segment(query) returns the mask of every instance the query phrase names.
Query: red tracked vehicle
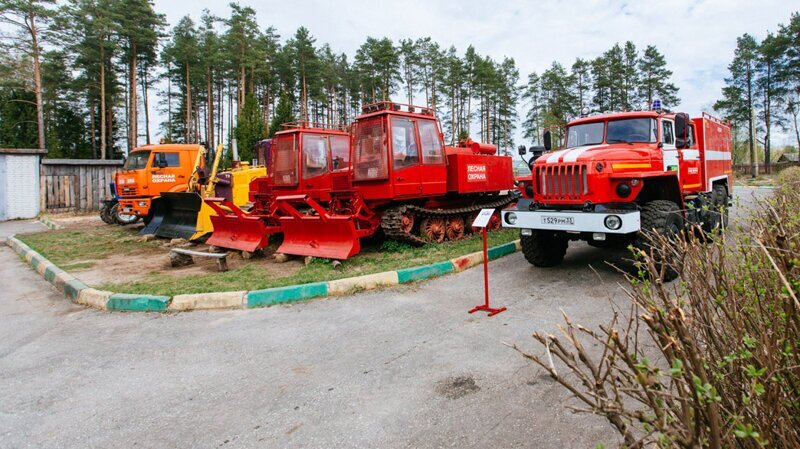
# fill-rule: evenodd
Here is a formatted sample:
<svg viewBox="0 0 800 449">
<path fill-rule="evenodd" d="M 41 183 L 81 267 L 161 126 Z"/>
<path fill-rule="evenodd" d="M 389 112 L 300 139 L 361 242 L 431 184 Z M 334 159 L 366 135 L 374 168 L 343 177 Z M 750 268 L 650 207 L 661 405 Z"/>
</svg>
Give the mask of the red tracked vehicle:
<svg viewBox="0 0 800 449">
<path fill-rule="evenodd" d="M 328 202 L 333 174 L 349 172 L 349 155 L 350 137 L 344 126 L 332 126 L 307 122 L 283 123 L 283 130 L 276 133 L 271 142 L 266 176 L 257 178 L 251 182 L 249 196 L 253 205 L 248 213 L 223 198 L 205 198 L 205 202 L 217 212 L 210 217 L 215 230 L 206 242 L 211 245 L 250 252 L 266 247 L 269 242 L 269 235 L 280 232 L 279 216 L 281 212 L 276 206 L 275 198 L 280 195 L 293 195 L 302 194 L 324 203 Z"/>
<path fill-rule="evenodd" d="M 689 223 L 696 223 L 706 232 L 726 228 L 733 187 L 730 125 L 706 114 L 693 119 L 682 113 L 662 113 L 657 105 L 653 111 L 630 112 L 589 116 L 572 121 L 567 125 L 565 149 L 544 154 L 531 162 L 532 174 L 518 184 L 522 195 L 515 209 L 503 211 L 503 226 L 520 228 L 523 255 L 535 266 L 553 266 L 561 263 L 570 241 L 583 240 L 596 247 L 648 247 L 648 237 L 639 231 L 653 231 L 667 235 L 678 234 Z M 546 151 L 551 147 L 550 131 L 544 137 Z M 673 278 L 678 274 L 671 268 L 666 270 L 665 278 Z M 525 154 L 525 148 L 520 146 L 520 155 Z"/>
<path fill-rule="evenodd" d="M 284 214 L 279 220 L 285 238 L 278 252 L 289 254 L 346 260 L 360 251 L 360 239 L 371 236 L 380 230 L 389 238 L 416 244 L 459 239 L 469 232 L 468 224 L 482 208 L 501 208 L 515 200 L 512 157 L 496 155 L 496 147 L 467 140 L 456 147 L 445 147 L 439 122 L 429 108 L 385 102 L 364 106 L 352 129 L 351 172 L 333 173 L 330 203 L 326 207 L 308 195 L 283 195 L 276 198 L 277 206 Z M 499 228 L 499 213 L 493 218 L 493 228 Z M 302 209 L 311 210 L 303 214 Z"/>
</svg>

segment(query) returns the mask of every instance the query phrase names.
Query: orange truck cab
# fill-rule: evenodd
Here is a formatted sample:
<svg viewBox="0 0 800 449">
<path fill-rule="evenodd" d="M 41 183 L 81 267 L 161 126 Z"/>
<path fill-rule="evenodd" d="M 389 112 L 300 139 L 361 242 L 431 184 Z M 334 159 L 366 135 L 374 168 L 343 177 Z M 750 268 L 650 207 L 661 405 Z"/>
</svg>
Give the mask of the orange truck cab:
<svg viewBox="0 0 800 449">
<path fill-rule="evenodd" d="M 187 192 L 189 182 L 195 169 L 198 154 L 202 149 L 202 145 L 190 144 L 164 144 L 162 145 L 147 145 L 134 149 L 129 155 L 122 168 L 115 176 L 116 190 L 119 197 L 119 209 L 121 213 L 147 217 L 150 210 L 151 201 L 163 192 Z M 204 163 L 203 158 L 200 158 L 201 169 Z"/>
</svg>

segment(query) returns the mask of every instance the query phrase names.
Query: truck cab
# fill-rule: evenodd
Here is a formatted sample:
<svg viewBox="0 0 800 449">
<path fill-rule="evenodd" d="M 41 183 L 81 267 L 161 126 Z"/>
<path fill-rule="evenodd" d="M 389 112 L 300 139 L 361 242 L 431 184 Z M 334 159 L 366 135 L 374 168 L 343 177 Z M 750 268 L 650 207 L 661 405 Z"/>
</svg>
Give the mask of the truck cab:
<svg viewBox="0 0 800 449">
<path fill-rule="evenodd" d="M 515 209 L 503 211 L 503 226 L 520 228 L 523 251 L 530 262 L 538 266 L 553 266 L 561 262 L 570 241 L 583 240 L 594 246 L 602 247 L 644 244 L 642 230 L 670 233 L 680 232 L 687 222 L 699 224 L 706 232 L 726 226 L 732 185 L 730 125 L 706 114 L 692 120 L 686 114 L 655 111 L 639 111 L 587 116 L 574 120 L 565 126 L 563 150 L 551 151 L 552 131 L 546 131 L 544 138 L 546 152 L 533 162 L 531 176 L 518 182 L 522 198 Z"/>
<path fill-rule="evenodd" d="M 201 145 L 177 144 L 165 144 L 163 145 L 148 145 L 134 149 L 129 155 L 120 171 L 115 174 L 115 185 L 120 204 L 119 208 L 121 213 L 146 217 L 149 212 L 152 199 L 159 196 L 163 192 L 183 192 L 187 190 L 189 181 L 192 175 L 197 158 L 202 149 Z M 205 162 L 201 159 L 201 169 Z"/>
</svg>

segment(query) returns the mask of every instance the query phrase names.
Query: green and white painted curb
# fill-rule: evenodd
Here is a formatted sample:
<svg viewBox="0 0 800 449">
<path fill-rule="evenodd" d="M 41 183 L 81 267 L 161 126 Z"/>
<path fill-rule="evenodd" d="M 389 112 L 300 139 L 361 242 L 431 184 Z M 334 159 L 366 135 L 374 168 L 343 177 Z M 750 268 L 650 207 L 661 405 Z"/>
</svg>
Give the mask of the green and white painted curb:
<svg viewBox="0 0 800 449">
<path fill-rule="evenodd" d="M 41 216 L 36 220 L 39 222 L 52 230 L 55 230 L 62 229 L 62 226 L 54 222 L 47 217 L 45 216 Z"/>
<path fill-rule="evenodd" d="M 147 311 L 156 312 L 220 309 L 236 309 L 265 307 L 330 296 L 340 296 L 368 290 L 428 279 L 455 272 L 459 272 L 483 262 L 483 252 L 475 252 L 446 261 L 428 265 L 323 282 L 319 282 L 251 291 L 219 292 L 177 295 L 173 297 L 155 295 L 123 294 L 97 290 L 86 285 L 78 279 L 61 269 L 12 235 L 5 242 L 38 273 L 73 302 L 98 309 L 131 312 Z M 493 260 L 520 250 L 520 244 L 518 240 L 488 249 L 488 260 Z"/>
</svg>

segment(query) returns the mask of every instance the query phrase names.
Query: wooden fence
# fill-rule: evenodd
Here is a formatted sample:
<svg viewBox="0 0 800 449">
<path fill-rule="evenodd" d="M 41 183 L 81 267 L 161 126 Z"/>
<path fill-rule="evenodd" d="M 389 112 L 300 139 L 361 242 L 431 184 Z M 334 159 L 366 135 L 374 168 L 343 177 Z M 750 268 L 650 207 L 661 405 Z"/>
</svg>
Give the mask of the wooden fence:
<svg viewBox="0 0 800 449">
<path fill-rule="evenodd" d="M 109 185 L 113 180 L 114 173 L 120 169 L 123 164 L 123 160 L 93 160 L 71 159 L 43 159 L 41 163 L 40 180 L 40 194 L 41 210 L 49 212 L 84 211 L 98 210 L 102 200 L 110 198 Z"/>
<path fill-rule="evenodd" d="M 800 166 L 800 163 L 794 162 L 785 161 L 783 162 L 774 162 L 770 164 L 770 173 L 778 173 L 784 169 L 791 166 Z M 747 175 L 751 174 L 751 166 L 748 162 L 744 164 L 734 164 L 733 168 L 735 172 L 743 175 Z M 766 167 L 764 163 L 758 163 L 758 174 L 766 174 Z"/>
</svg>

